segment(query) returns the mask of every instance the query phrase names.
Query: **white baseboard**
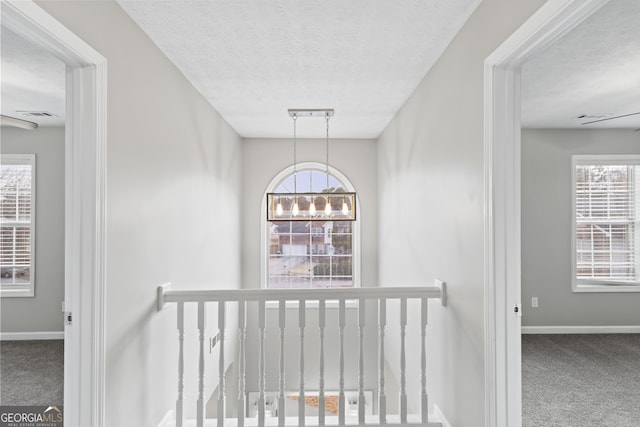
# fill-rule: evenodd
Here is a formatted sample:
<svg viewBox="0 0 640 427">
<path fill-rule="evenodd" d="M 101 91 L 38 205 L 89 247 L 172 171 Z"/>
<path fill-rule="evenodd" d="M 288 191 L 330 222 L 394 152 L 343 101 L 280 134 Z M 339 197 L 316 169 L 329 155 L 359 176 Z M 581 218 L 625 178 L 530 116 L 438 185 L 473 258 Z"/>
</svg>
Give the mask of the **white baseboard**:
<svg viewBox="0 0 640 427">
<path fill-rule="evenodd" d="M 59 340 L 64 339 L 64 331 L 44 331 L 42 332 L 0 332 L 0 341 L 23 340 Z"/>
<path fill-rule="evenodd" d="M 603 334 L 626 333 L 640 333 L 640 326 L 636 325 L 628 325 L 626 326 L 523 326 L 521 329 L 522 334 Z"/>
<path fill-rule="evenodd" d="M 434 418 L 433 422 L 434 421 L 442 423 L 442 427 L 451 427 L 451 425 L 446 418 L 439 407 L 435 404 L 433 406 L 434 414 L 433 412 Z"/>
<path fill-rule="evenodd" d="M 176 423 L 174 419 L 173 410 L 169 410 L 160 421 L 157 426 L 158 427 L 175 427 Z"/>
</svg>

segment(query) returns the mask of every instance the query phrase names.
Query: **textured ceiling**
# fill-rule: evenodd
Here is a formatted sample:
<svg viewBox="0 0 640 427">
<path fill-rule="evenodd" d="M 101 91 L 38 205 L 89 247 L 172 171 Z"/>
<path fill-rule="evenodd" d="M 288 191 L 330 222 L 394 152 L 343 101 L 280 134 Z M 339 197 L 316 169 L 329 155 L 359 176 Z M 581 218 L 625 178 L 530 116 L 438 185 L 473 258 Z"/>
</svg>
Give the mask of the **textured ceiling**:
<svg viewBox="0 0 640 427">
<path fill-rule="evenodd" d="M 118 0 L 122 7 L 221 114 L 234 129 L 244 137 L 291 137 L 292 122 L 287 113 L 288 108 L 334 108 L 335 116 L 330 120 L 331 137 L 375 138 L 384 129 L 452 39 L 478 4 L 479 0 L 335 0 L 313 1 L 286 0 L 202 1 L 162 1 Z M 322 137 L 326 123 L 321 119 L 306 119 L 298 124 L 298 135 L 302 137 Z"/>
<path fill-rule="evenodd" d="M 287 108 L 334 108 L 337 112 L 331 120 L 331 137 L 376 137 L 394 115 L 476 5 L 477 1 L 426 0 L 387 2 L 381 0 L 327 1 L 320 3 L 305 1 L 140 1 L 119 2 L 237 131 L 247 137 L 291 137 L 292 127 Z M 640 115 L 585 125 L 587 121 L 640 112 L 640 0 L 612 0 L 585 22 L 524 65 L 522 70 L 523 126 L 585 128 L 610 127 L 640 128 Z M 38 122 L 42 125 L 62 125 L 64 118 L 64 65 L 51 55 L 2 28 L 1 37 L 1 99 L 2 113 Z M 297 126 L 301 137 L 324 136 L 324 120 L 306 119 Z M 54 118 L 31 118 L 16 111 L 48 111 Z"/>
<path fill-rule="evenodd" d="M 522 71 L 522 123 L 526 127 L 591 128 L 617 127 L 622 128 L 640 128 L 640 114 L 588 124 L 583 124 L 592 121 L 640 112 L 640 0 L 612 0 L 576 28 L 544 51 L 524 64 Z"/>
<path fill-rule="evenodd" d="M 65 105 L 65 66 L 62 62 L 46 51 L 28 42 L 2 26 L 0 31 L 1 73 L 1 114 L 38 123 L 41 126 L 60 126 L 64 125 Z M 24 112 L 49 112 L 52 117 L 34 116 Z"/>
</svg>

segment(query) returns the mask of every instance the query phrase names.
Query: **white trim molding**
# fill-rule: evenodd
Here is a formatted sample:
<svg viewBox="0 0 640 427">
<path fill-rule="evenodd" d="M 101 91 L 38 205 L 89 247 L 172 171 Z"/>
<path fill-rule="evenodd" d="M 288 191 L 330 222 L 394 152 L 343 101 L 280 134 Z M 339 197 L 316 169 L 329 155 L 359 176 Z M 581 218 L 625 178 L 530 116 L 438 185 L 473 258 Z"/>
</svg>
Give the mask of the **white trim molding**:
<svg viewBox="0 0 640 427">
<path fill-rule="evenodd" d="M 520 178 L 520 67 L 526 59 L 564 35 L 605 4 L 609 0 L 549 0 L 484 61 L 484 165 L 485 205 L 484 282 L 485 304 L 485 427 L 518 427 L 522 426 L 521 405 L 521 392 L 520 313 L 513 310 L 520 305 L 521 271 Z"/>
<path fill-rule="evenodd" d="M 64 339 L 64 331 L 39 331 L 35 332 L 0 332 L 0 341 L 13 341 L 36 340 L 60 340 Z"/>
<path fill-rule="evenodd" d="M 640 166 L 640 155 L 632 154 L 603 154 L 595 155 L 573 154 L 571 158 L 571 252 L 571 291 L 577 293 L 599 293 L 640 292 L 640 283 L 636 274 L 636 268 L 633 269 L 633 277 L 623 277 L 627 280 L 585 278 L 577 277 L 577 205 L 577 166 L 611 165 Z M 631 198 L 629 208 L 637 209 L 635 200 Z M 605 223 L 614 219 L 608 218 L 600 218 Z M 633 235 L 632 241 L 636 242 L 635 232 L 631 231 Z M 629 263 L 635 265 L 634 259 L 629 259 Z"/>
<path fill-rule="evenodd" d="M 432 423 L 438 423 L 438 422 L 442 424 L 442 427 L 452 427 L 452 426 L 447 419 L 437 404 L 433 404 L 433 419 L 430 415 L 429 420 Z"/>
<path fill-rule="evenodd" d="M 160 421 L 157 425 L 157 427 L 174 427 L 176 426 L 176 422 L 175 417 L 173 410 L 168 410 Z"/>
<path fill-rule="evenodd" d="M 640 333 L 640 325 L 618 325 L 614 326 L 522 326 L 522 334 L 631 334 Z"/>
<path fill-rule="evenodd" d="M 65 378 L 64 383 L 65 425 L 102 427 L 104 423 L 105 359 L 106 214 L 106 159 L 107 63 L 104 57 L 32 1 L 22 0 L 2 0 L 2 24 L 20 36 L 50 52 L 66 64 L 65 183 L 65 311 L 72 314 L 72 323 L 65 327 Z"/>
<path fill-rule="evenodd" d="M 358 194 L 350 179 L 340 171 L 333 167 L 317 161 L 309 161 L 307 162 L 300 162 L 285 168 L 272 178 L 263 193 L 260 211 L 260 252 L 260 288 L 266 288 L 268 281 L 268 262 L 269 258 L 268 243 L 268 222 L 266 218 L 267 206 L 267 193 L 272 192 L 275 188 L 282 180 L 291 175 L 296 171 L 315 170 L 322 172 L 328 169 L 330 175 L 334 177 L 344 185 L 347 191 L 356 193 L 355 198 L 357 217 L 353 224 L 352 234 L 353 238 L 353 247 L 352 253 L 356 255 L 352 257 L 352 275 L 353 287 L 361 287 L 361 260 L 362 256 L 361 247 L 361 218 L 362 213 Z"/>
<path fill-rule="evenodd" d="M 29 222 L 26 224 L 22 221 L 18 212 L 15 213 L 14 221 L 9 220 L 3 223 L 3 227 L 9 227 L 14 229 L 25 227 L 29 228 L 29 240 L 30 244 L 29 255 L 29 279 L 28 283 L 15 283 L 4 285 L 0 285 L 0 297 L 34 297 L 35 295 L 36 251 L 36 233 L 37 213 L 36 196 L 38 191 L 36 178 L 37 174 L 36 158 L 36 154 L 2 154 L 0 162 L 3 166 L 12 166 L 16 165 L 23 166 L 27 165 L 31 168 Z M 13 254 L 15 257 L 17 248 L 13 247 Z M 10 268 L 15 268 L 19 266 L 15 265 Z M 16 194 L 17 199 L 21 197 Z M 20 267 L 26 267 L 22 264 Z"/>
</svg>

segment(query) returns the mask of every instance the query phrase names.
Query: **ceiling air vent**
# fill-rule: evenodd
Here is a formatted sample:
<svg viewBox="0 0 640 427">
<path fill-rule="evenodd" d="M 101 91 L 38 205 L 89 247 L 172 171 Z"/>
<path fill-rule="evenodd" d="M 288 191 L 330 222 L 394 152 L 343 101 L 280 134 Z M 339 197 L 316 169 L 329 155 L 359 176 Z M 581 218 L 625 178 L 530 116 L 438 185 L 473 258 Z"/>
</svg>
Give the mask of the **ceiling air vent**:
<svg viewBox="0 0 640 427">
<path fill-rule="evenodd" d="M 20 113 L 25 116 L 32 117 L 54 117 L 54 114 L 44 111 L 18 111 L 16 112 Z"/>
<path fill-rule="evenodd" d="M 601 113 L 599 114 L 580 114 L 572 118 L 575 118 L 573 119 L 586 120 L 598 120 L 607 118 L 612 116 L 614 114 L 610 113 Z"/>
</svg>

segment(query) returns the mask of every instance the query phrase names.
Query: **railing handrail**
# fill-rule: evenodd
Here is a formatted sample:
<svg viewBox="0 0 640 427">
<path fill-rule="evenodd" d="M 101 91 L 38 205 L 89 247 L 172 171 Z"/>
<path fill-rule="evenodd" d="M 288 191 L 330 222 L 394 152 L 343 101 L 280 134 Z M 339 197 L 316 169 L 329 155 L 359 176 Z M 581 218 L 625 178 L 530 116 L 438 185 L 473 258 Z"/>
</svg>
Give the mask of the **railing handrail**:
<svg viewBox="0 0 640 427">
<path fill-rule="evenodd" d="M 248 301 L 292 301 L 303 300 L 308 301 L 352 299 L 373 299 L 386 298 L 391 299 L 406 298 L 410 299 L 417 298 L 440 298 L 442 305 L 446 305 L 446 286 L 445 282 L 440 282 L 435 286 L 389 287 L 345 288 L 283 289 L 236 289 L 214 290 L 172 290 L 169 283 L 158 286 L 157 293 L 157 310 L 161 311 L 166 303 L 175 302 L 181 302 Z"/>
<path fill-rule="evenodd" d="M 197 415 L 196 426 L 204 427 L 205 349 L 206 309 L 207 303 L 217 303 L 219 345 L 218 392 L 218 412 L 217 427 L 225 427 L 225 339 L 227 303 L 238 304 L 237 338 L 239 351 L 238 358 L 238 408 L 246 408 L 246 398 L 245 341 L 247 336 L 246 310 L 249 302 L 258 302 L 257 327 L 259 344 L 258 361 L 258 426 L 265 426 L 266 360 L 266 302 L 277 301 L 280 338 L 278 407 L 286 408 L 284 393 L 285 380 L 286 302 L 300 301 L 297 314 L 299 331 L 299 376 L 298 425 L 305 427 L 305 331 L 307 327 L 306 301 L 317 301 L 318 313 L 319 344 L 318 425 L 325 425 L 324 354 L 325 350 L 326 302 L 338 300 L 338 352 L 339 358 L 338 425 L 345 425 L 346 410 L 345 381 L 345 351 L 346 301 L 357 300 L 358 357 L 358 425 L 365 425 L 365 332 L 368 300 L 376 300 L 372 306 L 378 310 L 377 322 L 379 351 L 377 356 L 379 377 L 379 425 L 387 425 L 386 400 L 384 376 L 385 363 L 385 337 L 387 322 L 387 304 L 389 300 L 399 300 L 400 356 L 400 369 L 399 412 L 401 425 L 441 426 L 441 423 L 428 423 L 428 414 L 426 338 L 428 299 L 439 298 L 442 305 L 446 305 L 446 284 L 436 279 L 433 286 L 357 288 L 287 289 L 172 290 L 169 283 L 157 287 L 157 310 L 161 311 L 166 303 L 176 303 L 179 351 L 178 358 L 178 397 L 176 401 L 176 427 L 184 427 L 184 315 L 186 303 L 197 303 L 199 356 Z M 408 300 L 418 300 L 421 315 L 412 317 L 420 326 L 421 423 L 408 424 L 406 348 L 408 315 Z M 241 409 L 236 416 L 238 427 L 245 427 L 245 413 Z M 286 411 L 279 411 L 278 416 L 278 425 L 284 427 Z"/>
</svg>

